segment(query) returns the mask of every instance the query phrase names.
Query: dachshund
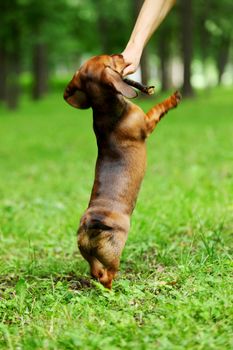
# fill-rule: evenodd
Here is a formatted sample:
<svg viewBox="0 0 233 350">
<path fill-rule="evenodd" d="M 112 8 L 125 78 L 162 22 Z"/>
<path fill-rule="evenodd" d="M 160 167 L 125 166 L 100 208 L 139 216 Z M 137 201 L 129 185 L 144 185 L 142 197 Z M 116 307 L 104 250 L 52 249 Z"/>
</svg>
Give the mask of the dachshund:
<svg viewBox="0 0 233 350">
<path fill-rule="evenodd" d="M 162 117 L 171 109 L 177 106 L 181 99 L 180 93 L 176 92 L 163 102 L 156 105 L 145 114 L 141 108 L 128 100 L 137 96 L 136 91 L 131 87 L 133 86 L 150 95 L 155 87 L 147 87 L 128 79 L 123 79 L 122 73 L 126 65 L 122 55 L 103 55 L 93 57 L 83 64 L 73 77 L 64 92 L 64 99 L 73 107 L 81 109 L 93 108 L 93 127 L 97 142 L 98 152 L 95 170 L 95 177 L 88 207 L 81 219 L 78 231 L 78 246 L 82 255 L 89 263 L 91 275 L 107 288 L 111 289 L 113 280 L 119 268 L 121 254 L 127 239 L 130 223 L 130 218 L 136 203 L 137 196 L 145 173 L 146 163 L 146 139 L 151 134 Z"/>
</svg>

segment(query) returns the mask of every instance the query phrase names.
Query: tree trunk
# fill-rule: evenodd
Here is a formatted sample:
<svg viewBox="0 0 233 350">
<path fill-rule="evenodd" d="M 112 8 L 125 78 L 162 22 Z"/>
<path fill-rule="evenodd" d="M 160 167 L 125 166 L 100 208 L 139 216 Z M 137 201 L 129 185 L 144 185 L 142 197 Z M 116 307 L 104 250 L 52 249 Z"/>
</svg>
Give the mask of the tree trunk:
<svg viewBox="0 0 233 350">
<path fill-rule="evenodd" d="M 146 87 L 149 83 L 149 73 L 148 56 L 148 49 L 145 48 L 143 51 L 141 58 L 140 64 L 141 70 L 141 80 L 142 84 L 146 85 Z"/>
<path fill-rule="evenodd" d="M 34 44 L 33 53 L 33 77 L 34 83 L 33 81 L 32 97 L 36 100 L 42 98 L 44 94 L 48 91 L 48 66 L 47 53 L 47 49 L 46 44 L 41 42 L 42 43 L 38 42 Z"/>
<path fill-rule="evenodd" d="M 1 41 L 0 44 L 0 101 L 6 101 L 7 95 L 7 55 L 6 48 L 3 41 Z"/>
<path fill-rule="evenodd" d="M 198 24 L 200 45 L 201 51 L 202 63 L 203 75 L 205 79 L 206 69 L 206 60 L 208 56 L 208 51 L 209 45 L 208 45 L 210 37 L 209 33 L 206 28 L 205 26 L 206 18 L 208 18 L 208 15 L 212 10 L 210 2 L 204 2 L 206 3 L 202 3 L 201 13 Z"/>
<path fill-rule="evenodd" d="M 12 49 L 9 53 L 9 67 L 7 83 L 6 95 L 7 105 L 9 109 L 15 109 L 18 107 L 20 92 L 19 78 L 20 72 L 20 67 L 21 59 L 20 54 L 21 50 L 20 45 L 20 32 L 19 25 L 17 22 L 13 22 L 15 23 L 12 23 L 11 32 L 11 38 L 13 45 Z"/>
<path fill-rule="evenodd" d="M 230 38 L 224 38 L 221 42 L 220 47 L 218 52 L 217 61 L 218 79 L 218 85 L 220 85 L 222 81 L 222 77 L 226 66 L 228 61 L 228 57 L 230 49 Z"/>
<path fill-rule="evenodd" d="M 191 83 L 191 68 L 193 48 L 193 19 L 192 0 L 181 0 L 181 30 L 182 52 L 184 69 L 183 78 L 183 95 L 189 97 L 193 96 L 194 92 Z"/>
<path fill-rule="evenodd" d="M 97 16 L 97 28 L 99 33 L 99 37 L 101 45 L 102 52 L 105 54 L 109 54 L 110 52 L 110 45 L 111 47 L 109 40 L 110 36 L 106 34 L 110 32 L 109 31 L 108 19 L 104 13 L 104 8 L 106 5 L 107 4 L 103 3 L 103 0 L 95 0 L 95 5 Z"/>
<path fill-rule="evenodd" d="M 161 76 L 161 89 L 162 91 L 166 91 L 170 88 L 169 69 L 168 65 L 169 61 L 169 50 L 167 40 L 165 40 L 163 36 L 160 36 L 159 39 L 158 46 L 160 62 Z"/>
<path fill-rule="evenodd" d="M 204 80 L 207 81 L 206 78 L 206 61 L 207 57 L 208 39 L 208 34 L 207 30 L 206 30 L 204 25 L 205 21 L 204 17 L 200 27 L 200 44 L 201 50 L 202 64 L 202 68 L 203 72 Z M 205 17 L 206 19 L 207 17 L 207 16 Z"/>
</svg>

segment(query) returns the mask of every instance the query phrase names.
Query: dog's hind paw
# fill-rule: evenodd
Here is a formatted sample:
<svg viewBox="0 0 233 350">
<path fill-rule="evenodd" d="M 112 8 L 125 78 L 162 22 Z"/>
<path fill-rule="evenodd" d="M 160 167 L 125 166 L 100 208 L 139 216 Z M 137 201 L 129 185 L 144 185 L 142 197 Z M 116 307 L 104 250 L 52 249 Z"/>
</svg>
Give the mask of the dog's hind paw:
<svg viewBox="0 0 233 350">
<path fill-rule="evenodd" d="M 179 104 L 182 98 L 182 96 L 180 92 L 179 91 L 175 91 L 173 95 L 176 100 L 176 104 Z"/>
</svg>

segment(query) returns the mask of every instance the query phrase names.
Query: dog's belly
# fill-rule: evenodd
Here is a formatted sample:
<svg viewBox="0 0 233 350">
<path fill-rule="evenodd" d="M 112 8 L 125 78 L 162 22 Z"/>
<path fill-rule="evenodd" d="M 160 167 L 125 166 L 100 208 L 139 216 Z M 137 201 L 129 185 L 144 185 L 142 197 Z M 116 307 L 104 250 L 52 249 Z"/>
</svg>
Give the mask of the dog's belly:
<svg viewBox="0 0 233 350">
<path fill-rule="evenodd" d="M 120 158 L 118 157 L 99 156 L 96 165 L 96 173 L 89 206 L 97 206 L 111 210 L 115 210 L 122 213 L 131 214 L 134 208 L 142 180 L 144 176 L 146 165 L 146 153 L 145 144 L 141 144 L 140 147 L 136 147 L 128 148 L 122 151 Z"/>
</svg>

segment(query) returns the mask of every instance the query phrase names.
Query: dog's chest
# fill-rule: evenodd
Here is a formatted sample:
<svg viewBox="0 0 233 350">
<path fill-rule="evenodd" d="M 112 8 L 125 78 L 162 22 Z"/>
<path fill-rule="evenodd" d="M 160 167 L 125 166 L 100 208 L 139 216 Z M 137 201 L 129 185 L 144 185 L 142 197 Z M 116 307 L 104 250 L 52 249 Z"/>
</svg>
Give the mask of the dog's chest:
<svg viewBox="0 0 233 350">
<path fill-rule="evenodd" d="M 131 105 L 134 106 L 127 109 L 127 113 L 123 113 L 119 115 L 112 113 L 107 114 L 109 115 L 104 115 L 96 117 L 94 116 L 93 124 L 93 128 L 97 138 L 97 141 L 105 143 L 109 141 L 113 138 L 119 143 L 124 140 L 138 141 L 145 140 L 146 134 L 146 128 L 144 116 L 144 112 L 136 105 Z"/>
<path fill-rule="evenodd" d="M 140 109 L 135 106 L 136 108 L 131 109 L 131 111 L 124 116 L 118 125 L 118 131 L 117 135 L 120 137 L 133 141 L 141 141 L 145 140 L 146 134 L 146 132 L 144 114 Z"/>
</svg>

